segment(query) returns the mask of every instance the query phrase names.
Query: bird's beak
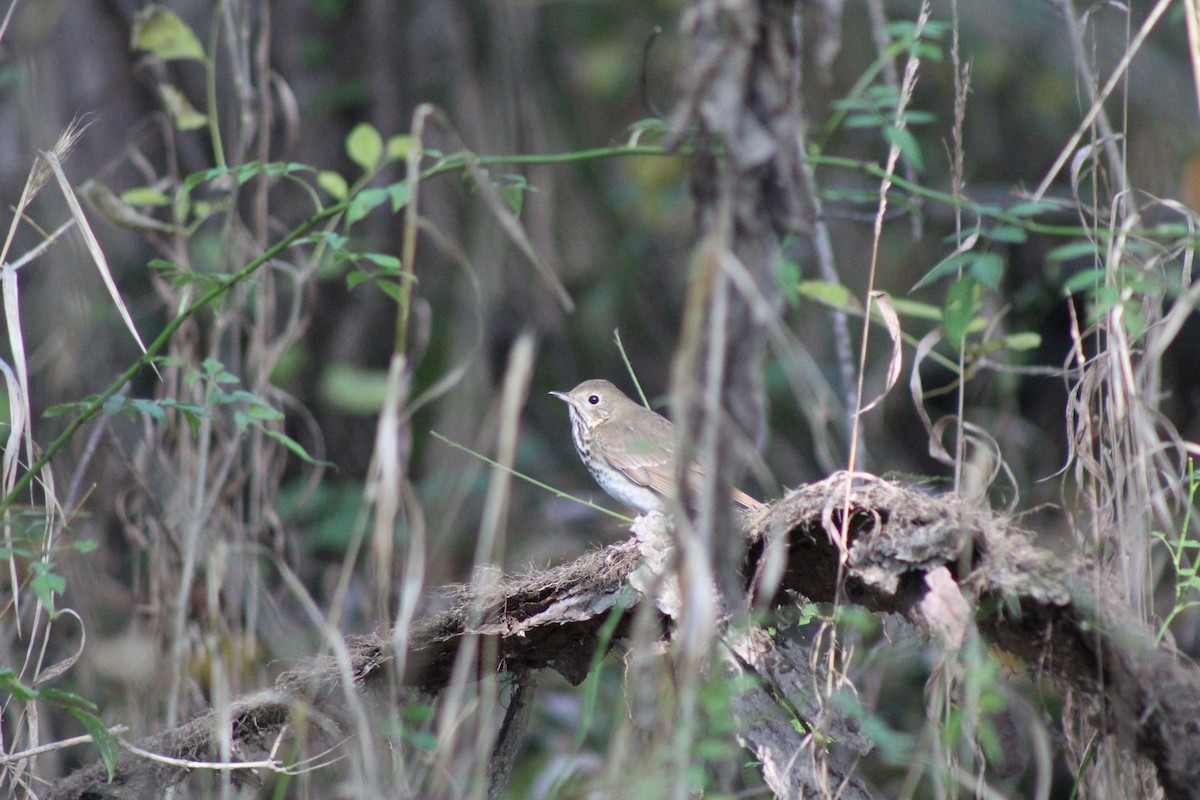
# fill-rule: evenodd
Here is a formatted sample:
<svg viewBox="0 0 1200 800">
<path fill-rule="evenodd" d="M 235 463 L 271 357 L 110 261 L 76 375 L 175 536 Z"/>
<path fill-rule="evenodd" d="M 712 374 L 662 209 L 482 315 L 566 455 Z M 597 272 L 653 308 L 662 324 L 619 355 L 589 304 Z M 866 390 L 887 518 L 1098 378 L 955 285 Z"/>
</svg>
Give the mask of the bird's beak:
<svg viewBox="0 0 1200 800">
<path fill-rule="evenodd" d="M 574 406 L 575 404 L 574 399 L 567 392 L 552 391 L 548 393 L 565 402 L 569 405 Z"/>
</svg>

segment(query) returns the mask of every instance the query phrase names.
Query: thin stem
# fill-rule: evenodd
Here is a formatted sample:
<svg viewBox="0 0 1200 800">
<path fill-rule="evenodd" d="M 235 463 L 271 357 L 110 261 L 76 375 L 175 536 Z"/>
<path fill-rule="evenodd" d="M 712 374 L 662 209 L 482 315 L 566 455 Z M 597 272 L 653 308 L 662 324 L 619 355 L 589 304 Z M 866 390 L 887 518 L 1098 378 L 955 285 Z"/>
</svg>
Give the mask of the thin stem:
<svg viewBox="0 0 1200 800">
<path fill-rule="evenodd" d="M 204 58 L 206 77 L 206 114 L 208 122 L 209 132 L 213 147 L 214 163 L 219 167 L 226 168 L 226 163 L 219 121 L 216 75 L 217 67 L 215 57 L 219 35 L 219 11 L 215 11 L 207 51 Z"/>
<path fill-rule="evenodd" d="M 626 368 L 632 380 L 642 402 L 645 407 L 652 410 L 650 405 L 626 352 L 618 329 L 614 329 L 614 341 Z"/>
<path fill-rule="evenodd" d="M 512 469 L 434 431 L 430 431 L 430 435 L 448 445 L 471 455 L 489 465 L 508 472 L 514 476 L 551 493 L 558 497 L 568 499 L 613 517 L 627 523 L 633 523 L 632 519 L 609 509 L 569 494 Z"/>
</svg>

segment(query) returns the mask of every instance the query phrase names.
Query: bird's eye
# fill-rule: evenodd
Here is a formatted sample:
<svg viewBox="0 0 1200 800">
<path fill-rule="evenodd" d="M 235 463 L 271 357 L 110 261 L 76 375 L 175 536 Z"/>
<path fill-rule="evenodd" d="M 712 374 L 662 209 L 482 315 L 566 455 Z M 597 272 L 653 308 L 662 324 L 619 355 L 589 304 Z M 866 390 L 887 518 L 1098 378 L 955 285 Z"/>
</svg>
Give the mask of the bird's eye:
<svg viewBox="0 0 1200 800">
<path fill-rule="evenodd" d="M 599 404 L 600 400 L 599 395 L 593 394 L 588 397 L 588 402 L 593 405 Z"/>
</svg>

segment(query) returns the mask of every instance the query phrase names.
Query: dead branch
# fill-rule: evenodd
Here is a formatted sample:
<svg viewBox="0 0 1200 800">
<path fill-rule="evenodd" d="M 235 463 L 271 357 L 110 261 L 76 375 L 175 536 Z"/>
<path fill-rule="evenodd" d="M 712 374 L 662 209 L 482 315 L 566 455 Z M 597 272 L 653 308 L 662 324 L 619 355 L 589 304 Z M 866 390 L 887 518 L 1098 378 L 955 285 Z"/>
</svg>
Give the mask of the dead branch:
<svg viewBox="0 0 1200 800">
<path fill-rule="evenodd" d="M 1108 592 L 1096 566 L 1081 557 L 1065 557 L 1033 547 L 1030 535 L 1002 517 L 965 507 L 955 496 L 937 496 L 865 475 L 855 476 L 849 497 L 850 523 L 845 548 L 839 540 L 848 476 L 840 474 L 788 493 L 749 524 L 744 574 L 765 585 L 764 575 L 777 574 L 771 604 L 789 602 L 785 588 L 817 601 L 832 601 L 839 590 L 839 561 L 843 555 L 841 597 L 878 613 L 897 612 L 924 630 L 952 640 L 971 619 L 958 611 L 969 607 L 982 637 L 1069 688 L 1098 698 L 1105 731 L 1153 763 L 1168 798 L 1200 798 L 1200 673 L 1194 665 L 1155 643 L 1152 635 Z M 402 684 L 435 696 L 446 684 L 457 652 L 469 636 L 489 640 L 473 652 L 494 654 L 494 661 L 476 664 L 480 674 L 554 669 L 576 684 L 584 678 L 597 649 L 599 630 L 613 610 L 631 601 L 627 580 L 639 564 L 637 543 L 629 540 L 588 554 L 566 565 L 500 581 L 486 596 L 474 597 L 463 587 L 454 606 L 421 623 L 410 640 Z M 333 727 L 342 717 L 340 669 L 327 657 L 319 657 L 280 677 L 272 690 L 239 700 L 229 711 L 235 755 L 244 760 L 268 751 L 296 713 L 322 716 Z M 123 752 L 111 785 L 101 764 L 89 765 L 57 783 L 52 798 L 134 798 L 177 784 L 191 770 L 139 757 Z M 355 685 L 368 709 L 386 695 L 395 652 L 389 639 L 370 635 L 347 640 Z M 219 739 L 213 712 L 135 743 L 139 749 L 190 761 L 213 758 Z M 627 636 L 627 623 L 617 625 L 614 641 Z M 471 608 L 485 610 L 477 622 L 470 621 Z M 766 561 L 781 557 L 778 571 Z"/>
</svg>

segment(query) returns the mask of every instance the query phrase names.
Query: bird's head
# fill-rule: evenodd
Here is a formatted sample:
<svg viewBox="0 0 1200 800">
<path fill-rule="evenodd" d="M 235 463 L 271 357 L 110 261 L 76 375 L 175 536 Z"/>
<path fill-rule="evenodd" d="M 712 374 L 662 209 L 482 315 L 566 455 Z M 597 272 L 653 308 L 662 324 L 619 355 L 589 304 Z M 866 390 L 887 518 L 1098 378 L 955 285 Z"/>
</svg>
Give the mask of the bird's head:
<svg viewBox="0 0 1200 800">
<path fill-rule="evenodd" d="M 583 382 L 567 392 L 552 391 L 550 394 L 566 402 L 570 408 L 572 416 L 578 416 L 588 427 L 600 424 L 609 419 L 626 404 L 633 403 L 619 389 L 607 380 L 594 379 Z"/>
</svg>

